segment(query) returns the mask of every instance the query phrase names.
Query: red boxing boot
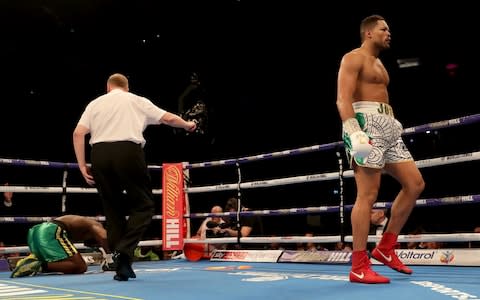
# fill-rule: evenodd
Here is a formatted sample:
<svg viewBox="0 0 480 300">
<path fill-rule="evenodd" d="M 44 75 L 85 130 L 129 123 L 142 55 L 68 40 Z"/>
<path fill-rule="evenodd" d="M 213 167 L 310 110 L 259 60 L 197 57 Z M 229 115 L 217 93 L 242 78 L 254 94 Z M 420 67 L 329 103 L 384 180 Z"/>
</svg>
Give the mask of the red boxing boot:
<svg viewBox="0 0 480 300">
<path fill-rule="evenodd" d="M 379 284 L 390 283 L 390 279 L 386 277 L 380 275 L 372 270 L 370 264 L 370 260 L 368 256 L 366 250 L 362 251 L 354 251 L 352 254 L 352 268 L 350 272 L 349 277 L 350 282 L 370 284 Z"/>
<path fill-rule="evenodd" d="M 400 260 L 396 254 L 394 250 L 397 242 L 397 235 L 386 231 L 383 235 L 381 240 L 377 247 L 372 251 L 372 257 L 389 267 L 396 271 L 406 274 L 411 274 L 414 272 L 410 268 L 404 265 Z"/>
</svg>

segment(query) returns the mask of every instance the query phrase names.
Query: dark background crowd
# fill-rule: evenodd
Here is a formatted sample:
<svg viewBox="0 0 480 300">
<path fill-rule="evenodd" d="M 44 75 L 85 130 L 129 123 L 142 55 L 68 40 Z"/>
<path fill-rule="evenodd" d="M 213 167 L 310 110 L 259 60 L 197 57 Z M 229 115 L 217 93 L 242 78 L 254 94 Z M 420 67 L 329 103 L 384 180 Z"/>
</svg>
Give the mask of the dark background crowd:
<svg viewBox="0 0 480 300">
<path fill-rule="evenodd" d="M 409 127 L 478 113 L 476 73 L 478 63 L 474 51 L 475 27 L 474 9 L 459 2 L 420 8 L 406 1 L 374 5 L 355 4 L 348 8 L 333 3 L 325 7 L 315 2 L 201 1 L 109 1 L 105 0 L 45 1 L 0 1 L 2 107 L 0 157 L 65 162 L 75 162 L 71 134 L 81 113 L 88 102 L 105 91 L 105 78 L 112 73 L 121 72 L 129 77 L 131 90 L 150 99 L 161 107 L 177 113 L 180 98 L 192 83 L 192 74 L 196 73 L 198 89 L 208 108 L 208 127 L 204 134 L 184 135 L 165 126 L 149 127 L 145 132 L 147 162 L 157 165 L 166 162 L 186 161 L 195 162 L 238 157 L 328 143 L 340 140 L 341 125 L 336 108 L 336 73 L 342 54 L 359 45 L 359 24 L 362 18 L 373 13 L 382 14 L 392 30 L 392 48 L 383 54 L 382 59 L 391 76 L 390 95 L 396 117 Z M 271 209 L 328 205 L 338 205 L 338 181 L 242 190 L 242 198 L 251 209 Z M 247 181 L 336 171 L 338 167 L 335 150 L 289 158 L 242 164 L 242 180 Z M 406 143 L 417 160 L 454 154 L 478 151 L 477 124 L 407 136 Z M 422 169 L 427 185 L 422 198 L 477 194 L 478 185 L 474 175 L 479 163 L 474 161 L 455 165 Z M 478 204 L 415 209 L 404 231 L 412 230 L 422 223 L 431 232 L 471 231 L 477 224 Z M 340 229 L 338 213 L 288 217 L 290 222 L 279 222 L 279 217 L 263 217 L 267 234 L 303 234 L 307 228 L 318 234 L 336 234 Z M 61 214 L 61 194 L 14 193 L 11 207 L 0 205 L 0 215 L 46 216 Z M 0 179 L 12 185 L 61 186 L 63 170 L 32 167 L 13 167 L 0 165 Z M 237 170 L 233 167 L 191 170 L 192 185 L 236 182 Z M 103 214 L 96 194 L 72 194 L 67 197 L 67 212 L 88 215 Z M 191 194 L 192 212 L 206 212 L 215 204 L 222 204 L 237 191 Z M 391 201 L 399 187 L 386 177 L 379 201 Z M 23 244 L 18 231 L 2 230 L 1 240 Z M 68 183 L 74 186 L 86 186 L 76 169 L 69 170 Z M 354 199 L 352 181 L 346 180 L 345 202 L 352 205 Z M 159 188 L 161 177 L 157 170 L 151 175 Z M 24 225 L 2 224 L 11 228 Z M 162 208 L 158 199 L 158 215 Z"/>
</svg>

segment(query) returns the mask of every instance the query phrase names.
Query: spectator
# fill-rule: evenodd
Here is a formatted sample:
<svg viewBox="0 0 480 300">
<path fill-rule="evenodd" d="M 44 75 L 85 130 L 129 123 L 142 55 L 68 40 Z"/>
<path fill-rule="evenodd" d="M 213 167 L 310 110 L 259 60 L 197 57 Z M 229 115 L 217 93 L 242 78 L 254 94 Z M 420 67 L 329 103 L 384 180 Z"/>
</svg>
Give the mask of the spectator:
<svg viewBox="0 0 480 300">
<path fill-rule="evenodd" d="M 208 217 L 204 220 L 200 226 L 197 231 L 196 236 L 201 239 L 210 238 L 223 237 L 229 234 L 222 232 L 222 228 L 226 228 L 226 223 L 221 216 L 213 216 L 212 217 Z M 214 244 L 208 243 L 210 244 L 206 244 L 206 250 L 209 257 L 215 249 L 225 249 L 227 245 L 223 244 Z M 211 213 L 222 213 L 223 211 L 221 206 L 216 205 L 211 208 Z"/>
<path fill-rule="evenodd" d="M 245 216 L 240 215 L 239 221 L 229 216 L 227 221 L 231 226 L 228 228 L 222 229 L 222 231 L 233 237 L 242 237 L 263 236 L 263 224 L 261 218 L 258 216 L 253 215 Z M 225 212 L 239 212 L 239 200 L 233 197 L 228 199 L 225 208 Z M 253 249 L 257 248 L 263 248 L 256 244 L 246 243 L 248 244 L 237 245 L 233 248 Z M 240 208 L 240 212 L 244 212 L 249 211 L 249 208 L 242 206 Z"/>
<path fill-rule="evenodd" d="M 409 241 L 408 243 L 407 241 L 406 248 L 409 249 L 422 249 L 422 247 L 421 242 Z M 409 235 L 417 235 L 425 233 L 425 230 L 422 228 L 424 227 L 419 226 L 411 232 L 410 231 Z"/>
<path fill-rule="evenodd" d="M 419 246 L 420 249 L 440 249 L 445 247 L 445 243 L 444 242 L 430 241 L 428 242 L 421 242 Z"/>
<path fill-rule="evenodd" d="M 13 204 L 12 200 L 13 196 L 13 192 L 5 192 L 3 193 L 4 197 L 4 205 L 7 207 L 11 207 Z M 7 186 L 9 185 L 7 181 L 4 185 Z"/>
<path fill-rule="evenodd" d="M 316 243 L 312 242 L 307 242 L 305 245 L 304 249 L 307 251 L 324 251 L 329 250 L 324 247 Z M 312 232 L 308 232 L 304 235 L 307 237 L 313 237 L 314 235 Z"/>
<path fill-rule="evenodd" d="M 285 250 L 285 247 L 281 244 L 277 242 L 272 242 L 270 245 L 269 249 L 272 250 Z M 272 235 L 272 237 L 276 237 L 276 235 Z"/>
<path fill-rule="evenodd" d="M 480 248 L 480 242 L 478 241 L 470 241 L 469 244 L 469 248 Z M 478 226 L 473 229 L 474 234 L 475 233 L 480 233 L 480 226 Z"/>
<path fill-rule="evenodd" d="M 350 252 L 352 251 L 352 247 L 350 243 L 341 242 L 337 242 L 336 244 L 335 242 L 334 250 L 339 251 L 346 251 Z"/>
<path fill-rule="evenodd" d="M 211 216 L 213 217 L 208 217 L 204 220 L 200 226 L 197 231 L 196 236 L 202 239 L 204 239 L 208 237 L 214 237 L 219 233 L 220 227 L 217 225 L 224 224 L 225 224 L 225 221 L 221 218 L 223 217 L 215 216 Z M 211 212 L 212 213 L 222 213 L 223 211 L 222 207 L 217 205 L 212 207 Z M 211 232 L 208 235 L 207 232 Z M 218 226 L 213 226 L 215 224 Z"/>
</svg>

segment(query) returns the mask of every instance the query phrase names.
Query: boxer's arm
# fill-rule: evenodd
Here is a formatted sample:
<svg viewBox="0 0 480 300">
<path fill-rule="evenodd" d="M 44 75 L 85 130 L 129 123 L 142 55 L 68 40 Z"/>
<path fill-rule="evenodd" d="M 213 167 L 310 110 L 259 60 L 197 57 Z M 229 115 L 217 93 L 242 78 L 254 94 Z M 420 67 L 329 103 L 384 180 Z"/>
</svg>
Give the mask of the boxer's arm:
<svg viewBox="0 0 480 300">
<path fill-rule="evenodd" d="M 342 121 L 343 122 L 350 118 L 355 118 L 355 113 L 352 104 L 355 100 L 354 95 L 357 86 L 357 82 L 363 63 L 363 56 L 352 52 L 350 52 L 343 56 L 340 64 L 337 81 L 337 98 L 336 103 L 339 114 Z"/>
<path fill-rule="evenodd" d="M 95 184 L 93 177 L 90 173 L 90 169 L 86 162 L 85 153 L 85 141 L 86 135 L 90 132 L 88 128 L 82 125 L 78 124 L 73 133 L 73 140 L 74 150 L 78 165 L 83 177 L 89 185 Z"/>
<path fill-rule="evenodd" d="M 355 117 L 355 113 L 353 109 L 354 95 L 357 85 L 358 78 L 363 64 L 364 56 L 355 52 L 348 52 L 342 59 L 338 73 L 337 92 L 337 108 L 342 121 L 343 130 L 346 135 L 345 142 L 350 149 L 353 156 L 359 158 L 364 158 L 368 156 L 372 149 L 369 136 L 363 131 Z"/>
<path fill-rule="evenodd" d="M 110 252 L 107 239 L 107 232 L 106 230 L 101 223 L 95 220 L 89 219 L 88 218 L 89 226 L 89 235 L 90 237 L 91 235 L 98 245 L 98 246 L 102 248 L 108 253 Z"/>
</svg>

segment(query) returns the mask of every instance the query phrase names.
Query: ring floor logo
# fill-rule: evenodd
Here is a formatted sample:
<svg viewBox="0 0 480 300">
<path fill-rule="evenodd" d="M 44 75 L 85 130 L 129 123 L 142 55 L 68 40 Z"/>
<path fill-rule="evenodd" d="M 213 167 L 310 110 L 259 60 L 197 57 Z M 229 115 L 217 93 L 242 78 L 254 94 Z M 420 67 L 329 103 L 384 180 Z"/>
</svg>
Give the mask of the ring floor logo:
<svg viewBox="0 0 480 300">
<path fill-rule="evenodd" d="M 293 279 L 299 279 L 322 280 L 347 281 L 349 280 L 347 276 L 333 275 L 324 274 L 296 273 L 270 272 L 243 271 L 239 271 L 237 272 L 228 272 L 229 275 L 244 276 L 248 277 L 241 279 L 242 281 L 253 282 L 260 282 L 275 281 Z"/>
<path fill-rule="evenodd" d="M 480 299 L 475 295 L 469 294 L 469 293 L 448 287 L 442 284 L 435 283 L 430 281 L 411 281 L 411 283 L 427 288 L 446 296 L 449 296 L 455 299 Z"/>
<path fill-rule="evenodd" d="M 64 289 L 60 292 L 54 288 L 20 284 L 6 284 L 0 283 L 0 299 L 17 300 L 15 299 L 23 300 L 27 299 L 32 300 L 38 299 L 59 300 L 61 299 L 78 300 L 82 299 L 97 300 L 123 299 L 121 296 L 100 294 L 85 292 L 69 291 L 65 292 Z"/>
</svg>

